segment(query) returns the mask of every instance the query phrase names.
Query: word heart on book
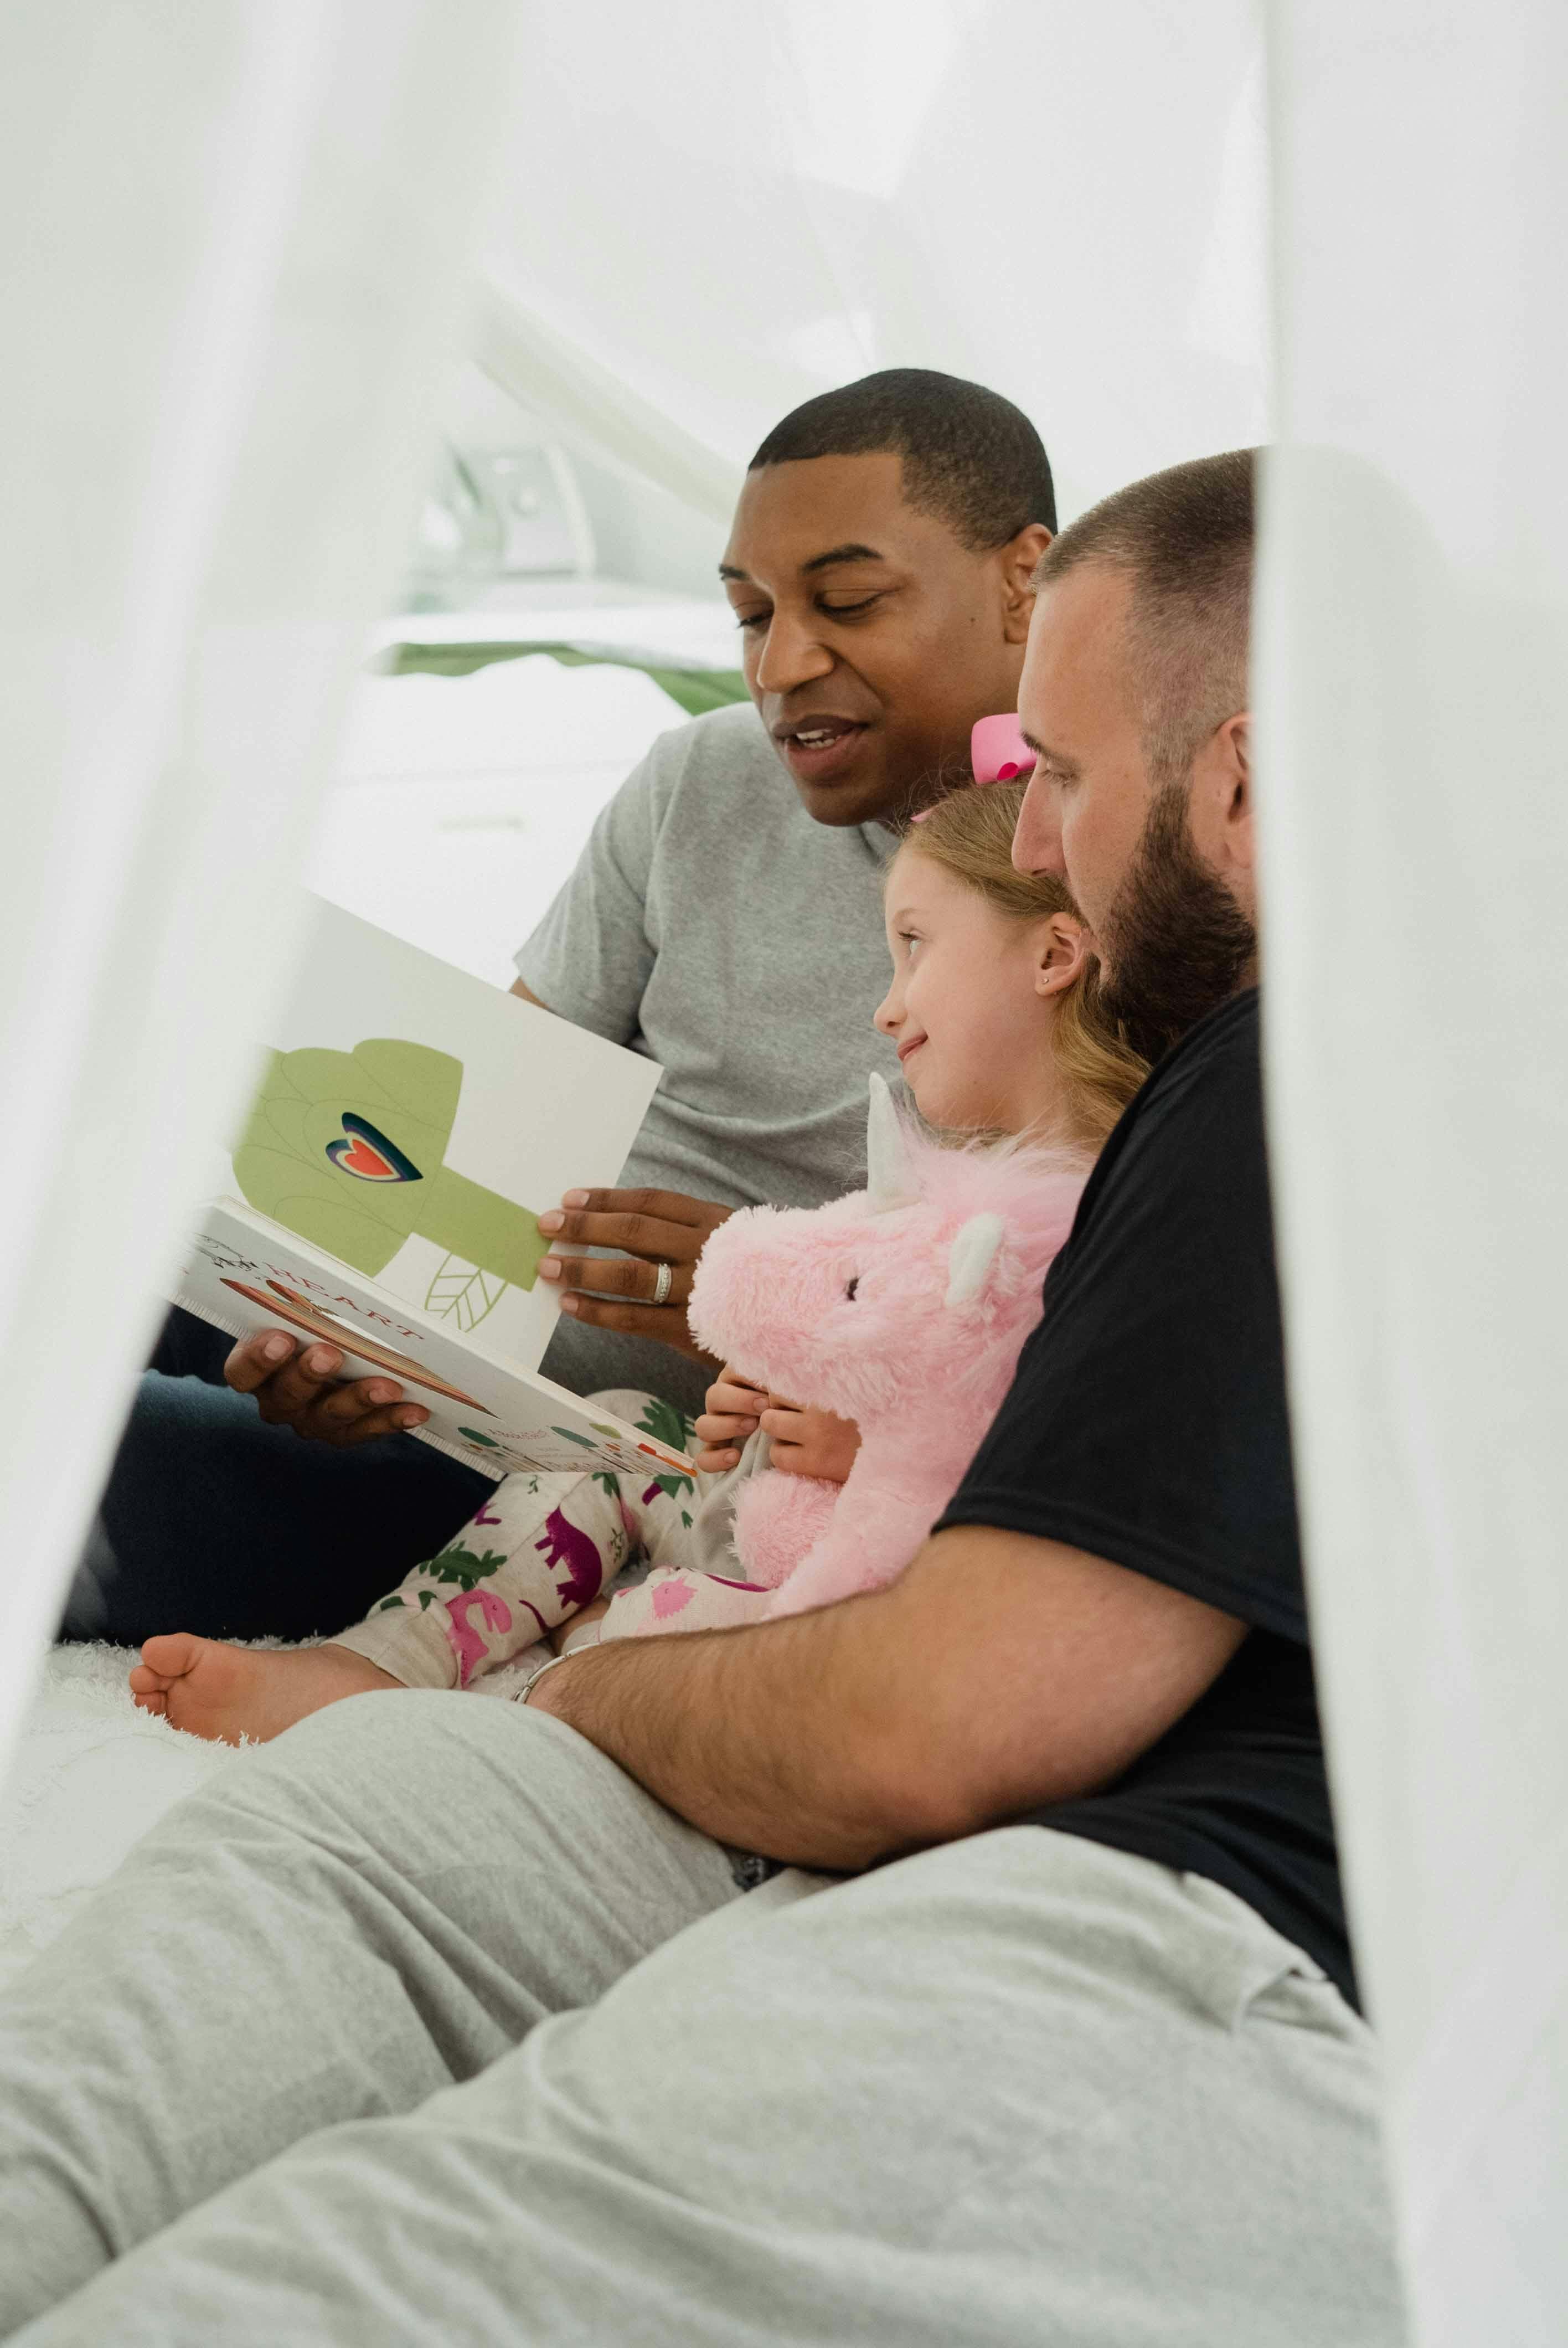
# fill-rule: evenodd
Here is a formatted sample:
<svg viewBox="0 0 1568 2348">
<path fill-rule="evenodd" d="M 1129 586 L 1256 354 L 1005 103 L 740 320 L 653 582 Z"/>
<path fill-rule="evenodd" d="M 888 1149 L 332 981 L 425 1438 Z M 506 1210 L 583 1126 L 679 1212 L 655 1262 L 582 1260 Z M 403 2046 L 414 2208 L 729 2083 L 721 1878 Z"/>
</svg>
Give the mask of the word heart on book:
<svg viewBox="0 0 1568 2348">
<path fill-rule="evenodd" d="M 549 1243 L 537 1220 L 569 1188 L 614 1185 L 662 1071 L 656 1064 L 460 973 L 336 908 L 315 900 L 309 941 L 288 1005 L 274 1024 L 260 1086 L 238 1139 L 212 1168 L 213 1199 L 189 1251 L 177 1301 L 236 1337 L 272 1326 L 343 1348 L 349 1375 L 395 1375 L 431 1414 L 421 1438 L 487 1471 L 642 1468 L 689 1478 L 685 1421 L 661 1403 L 634 1429 L 537 1374 L 559 1304 L 537 1271 Z"/>
</svg>

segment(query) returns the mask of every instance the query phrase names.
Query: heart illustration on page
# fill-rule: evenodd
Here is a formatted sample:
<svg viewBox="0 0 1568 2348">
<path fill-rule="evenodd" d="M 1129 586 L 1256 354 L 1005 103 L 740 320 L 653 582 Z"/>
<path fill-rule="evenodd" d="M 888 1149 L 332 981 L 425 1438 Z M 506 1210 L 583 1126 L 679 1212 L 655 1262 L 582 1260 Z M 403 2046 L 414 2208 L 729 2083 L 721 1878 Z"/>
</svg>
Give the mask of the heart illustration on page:
<svg viewBox="0 0 1568 2348">
<path fill-rule="evenodd" d="M 418 1181 L 423 1179 L 419 1168 L 374 1125 L 354 1112 L 343 1113 L 343 1136 L 325 1144 L 325 1154 L 335 1167 L 361 1179 L 378 1183 Z"/>
</svg>

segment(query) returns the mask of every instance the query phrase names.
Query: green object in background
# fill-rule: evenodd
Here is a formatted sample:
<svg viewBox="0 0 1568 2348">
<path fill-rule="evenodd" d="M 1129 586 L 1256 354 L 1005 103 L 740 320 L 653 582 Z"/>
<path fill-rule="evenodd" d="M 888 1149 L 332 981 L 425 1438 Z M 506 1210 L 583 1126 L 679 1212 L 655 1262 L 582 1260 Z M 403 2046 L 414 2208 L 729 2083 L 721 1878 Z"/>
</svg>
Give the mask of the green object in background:
<svg viewBox="0 0 1568 2348">
<path fill-rule="evenodd" d="M 431 1047 L 393 1038 L 363 1041 L 351 1052 L 308 1047 L 273 1056 L 233 1157 L 235 1180 L 251 1206 L 370 1278 L 381 1272 L 410 1235 L 425 1237 L 497 1279 L 530 1290 L 549 1244 L 532 1212 L 443 1164 L 462 1087 L 462 1062 Z"/>
<path fill-rule="evenodd" d="M 475 642 L 456 644 L 401 643 L 385 650 L 372 665 L 377 673 L 388 675 L 425 674 L 462 678 L 488 664 L 544 654 L 567 666 L 606 664 L 629 668 L 649 675 L 689 716 L 697 716 L 717 708 L 745 701 L 749 696 L 742 672 L 688 665 L 658 654 L 583 642 Z"/>
</svg>

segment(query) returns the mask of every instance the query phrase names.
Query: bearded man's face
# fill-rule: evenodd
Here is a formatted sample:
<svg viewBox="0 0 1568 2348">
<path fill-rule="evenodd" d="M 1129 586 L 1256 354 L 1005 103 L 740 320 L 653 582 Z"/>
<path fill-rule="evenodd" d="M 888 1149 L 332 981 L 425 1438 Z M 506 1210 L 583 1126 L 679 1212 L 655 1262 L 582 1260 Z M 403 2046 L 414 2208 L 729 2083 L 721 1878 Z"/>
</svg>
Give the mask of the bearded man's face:
<svg viewBox="0 0 1568 2348">
<path fill-rule="evenodd" d="M 1139 1052 L 1153 1063 L 1199 1020 L 1231 997 L 1245 981 L 1257 954 L 1257 931 L 1245 911 L 1197 853 L 1189 830 L 1189 785 L 1184 780 L 1160 786 L 1152 800 L 1138 845 L 1097 934 L 1102 955 L 1102 1003 Z"/>
<path fill-rule="evenodd" d="M 1129 655 L 1132 585 L 1126 574 L 1088 563 L 1046 583 L 1037 598 L 1020 694 L 1020 723 L 1037 753 L 1037 764 L 1020 816 L 1011 855 L 1020 871 L 1049 871 L 1066 881 L 1094 939 L 1101 961 L 1102 1001 L 1145 1057 L 1156 1060 L 1196 1021 L 1246 983 L 1257 949 L 1254 922 L 1194 842 L 1192 775 L 1164 781 L 1151 768 L 1145 716 Z"/>
</svg>

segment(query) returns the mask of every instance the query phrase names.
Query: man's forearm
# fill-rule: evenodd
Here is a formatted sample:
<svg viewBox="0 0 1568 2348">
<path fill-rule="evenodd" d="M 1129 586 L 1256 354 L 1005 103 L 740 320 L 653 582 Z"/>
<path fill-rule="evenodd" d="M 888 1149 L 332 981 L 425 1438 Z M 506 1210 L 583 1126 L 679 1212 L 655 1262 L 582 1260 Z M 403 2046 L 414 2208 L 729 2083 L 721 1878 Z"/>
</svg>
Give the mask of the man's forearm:
<svg viewBox="0 0 1568 2348">
<path fill-rule="evenodd" d="M 795 1617 L 742 1629 L 630 1640 L 581 1651 L 543 1677 L 530 1701 L 580 1731 L 667 1805 L 715 1838 L 799 1864 L 847 1870 L 1108 1785 L 1183 1715 L 1225 1667 L 1244 1635 L 1243 1623 L 1147 1576 L 1056 1543 L 981 1527 L 939 1532 L 891 1589 Z"/>
<path fill-rule="evenodd" d="M 530 1703 L 577 1729 L 676 1812 L 717 1839 L 796 1864 L 847 1870 L 937 1837 L 918 1808 L 917 1791 L 886 1766 L 900 1746 L 891 1720 L 877 1717 L 886 1701 L 872 1659 L 882 1598 L 876 1596 L 774 1622 L 736 1630 L 634 1639 L 583 1649 L 541 1680 Z"/>
</svg>

